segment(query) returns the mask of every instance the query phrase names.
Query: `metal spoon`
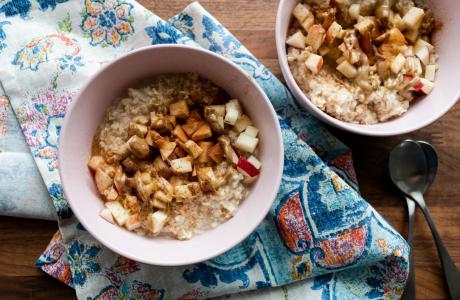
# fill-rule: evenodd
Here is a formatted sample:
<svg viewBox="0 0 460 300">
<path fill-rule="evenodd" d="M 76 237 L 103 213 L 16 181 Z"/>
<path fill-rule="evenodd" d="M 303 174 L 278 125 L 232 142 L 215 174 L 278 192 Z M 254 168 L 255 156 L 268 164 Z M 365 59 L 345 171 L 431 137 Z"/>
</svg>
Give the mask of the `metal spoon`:
<svg viewBox="0 0 460 300">
<path fill-rule="evenodd" d="M 408 230 L 407 241 L 411 249 L 409 259 L 409 263 L 410 267 L 409 274 L 406 286 L 403 294 L 401 299 L 405 300 L 408 299 L 416 299 L 416 291 L 415 276 L 414 265 L 413 240 L 414 231 L 413 229 L 415 221 L 416 202 L 405 194 L 404 194 L 406 201 L 407 208 L 408 212 Z M 427 161 L 427 180 L 424 191 L 433 183 L 437 170 L 438 164 L 437 155 L 436 151 L 432 145 L 424 141 L 418 141 L 417 143 L 420 145 L 425 154 L 425 157 Z M 407 140 L 408 142 L 411 140 Z"/>
<path fill-rule="evenodd" d="M 407 241 L 410 247 L 409 262 L 409 274 L 405 289 L 401 299 L 414 300 L 416 299 L 416 291 L 415 278 L 413 254 L 413 237 L 416 205 L 414 200 L 413 200 L 408 196 L 404 193 L 404 197 L 405 196 L 408 214 L 408 230 Z M 406 140 L 397 146 L 390 154 L 389 165 L 390 175 L 393 181 L 396 185 L 394 178 L 402 177 L 400 167 L 400 161 L 403 157 L 405 155 L 406 147 L 411 147 L 412 140 Z"/>
<path fill-rule="evenodd" d="M 421 147 L 425 153 L 425 157 L 427 161 L 428 173 L 427 180 L 426 189 L 433 183 L 437 172 L 438 166 L 438 158 L 436 149 L 429 143 L 425 141 L 417 141 L 417 142 Z"/>
<path fill-rule="evenodd" d="M 390 155 L 390 174 L 393 181 L 398 188 L 404 193 L 412 198 L 422 210 L 433 234 L 446 279 L 451 299 L 460 300 L 460 273 L 452 260 L 437 231 L 423 197 L 423 194 L 431 183 L 437 170 L 437 158 L 436 151 L 431 150 L 426 143 L 418 143 L 410 140 L 406 140 L 394 148 Z"/>
</svg>

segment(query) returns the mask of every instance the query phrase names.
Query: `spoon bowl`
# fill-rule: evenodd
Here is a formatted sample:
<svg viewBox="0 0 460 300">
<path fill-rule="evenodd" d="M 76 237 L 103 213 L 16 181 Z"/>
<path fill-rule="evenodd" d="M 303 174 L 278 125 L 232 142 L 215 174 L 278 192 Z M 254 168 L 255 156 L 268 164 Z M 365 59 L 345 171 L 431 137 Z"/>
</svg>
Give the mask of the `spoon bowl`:
<svg viewBox="0 0 460 300">
<path fill-rule="evenodd" d="M 434 181 L 437 172 L 438 166 L 438 157 L 436 149 L 429 143 L 425 141 L 417 141 L 417 142 L 421 147 L 424 151 L 427 163 L 428 172 L 427 179 L 427 183 L 426 188 L 428 188 Z M 422 191 L 425 192 L 426 190 Z"/>
<path fill-rule="evenodd" d="M 414 192 L 420 191 L 424 191 L 428 188 L 429 184 L 427 181 L 428 170 L 428 166 L 424 151 L 421 145 L 414 141 L 410 140 L 405 140 L 394 148 L 390 153 L 389 164 L 390 175 L 393 182 L 400 190 L 407 195 L 409 195 Z"/>
<path fill-rule="evenodd" d="M 389 165 L 391 179 L 398 188 L 405 194 L 409 209 L 412 199 L 420 207 L 430 227 L 432 233 L 435 240 L 451 299 L 460 299 L 460 287 L 458 284 L 460 281 L 460 273 L 448 252 L 440 236 L 432 219 L 423 197 L 423 194 L 434 180 L 437 170 L 438 162 L 436 150 L 429 144 L 425 142 L 417 142 L 410 140 L 405 140 L 393 149 L 390 154 Z M 409 243 L 411 243 L 411 230 L 413 222 L 414 212 L 409 210 Z M 415 287 L 410 294 L 411 299 L 415 299 Z M 410 259 L 412 278 L 413 280 L 413 266 L 412 259 Z"/>
</svg>

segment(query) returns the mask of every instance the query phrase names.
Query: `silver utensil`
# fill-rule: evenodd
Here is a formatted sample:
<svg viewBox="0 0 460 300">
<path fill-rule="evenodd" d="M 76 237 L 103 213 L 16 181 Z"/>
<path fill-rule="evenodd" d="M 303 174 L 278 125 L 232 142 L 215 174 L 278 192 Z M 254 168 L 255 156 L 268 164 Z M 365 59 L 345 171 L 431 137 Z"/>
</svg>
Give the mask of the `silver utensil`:
<svg viewBox="0 0 460 300">
<path fill-rule="evenodd" d="M 407 208 L 408 212 L 408 230 L 407 241 L 411 249 L 409 260 L 410 267 L 409 274 L 406 286 L 403 294 L 401 299 L 405 300 L 407 299 L 409 300 L 416 299 L 416 286 L 415 282 L 414 259 L 413 260 L 414 254 L 412 250 L 414 230 L 413 230 L 415 219 L 416 204 L 414 200 L 404 194 L 406 201 Z M 419 141 L 417 142 L 421 147 L 425 154 L 425 157 L 427 161 L 427 181 L 424 192 L 434 181 L 438 165 L 437 155 L 436 151 L 431 144 L 424 141 Z"/>
<path fill-rule="evenodd" d="M 408 196 L 404 193 L 405 198 L 407 207 L 408 215 L 408 228 L 407 241 L 410 247 L 409 262 L 409 274 L 405 289 L 401 299 L 406 300 L 416 300 L 416 291 L 413 252 L 413 230 L 415 218 L 416 205 L 415 201 Z M 400 161 L 403 157 L 405 147 L 407 147 L 410 140 L 406 140 L 397 146 L 390 154 L 389 162 L 389 166 L 390 176 L 393 182 L 396 185 L 394 178 L 402 177 L 400 167 Z"/>
<path fill-rule="evenodd" d="M 437 156 L 436 152 L 432 146 L 425 142 L 417 142 L 410 140 L 406 140 L 395 147 L 390 154 L 390 159 L 389 163 L 390 171 L 390 175 L 395 185 L 407 196 L 413 199 L 421 209 L 429 225 L 436 243 L 447 283 L 451 299 L 460 300 L 460 273 L 452 260 L 437 231 L 423 197 L 423 194 L 433 181 L 437 170 Z"/>
</svg>

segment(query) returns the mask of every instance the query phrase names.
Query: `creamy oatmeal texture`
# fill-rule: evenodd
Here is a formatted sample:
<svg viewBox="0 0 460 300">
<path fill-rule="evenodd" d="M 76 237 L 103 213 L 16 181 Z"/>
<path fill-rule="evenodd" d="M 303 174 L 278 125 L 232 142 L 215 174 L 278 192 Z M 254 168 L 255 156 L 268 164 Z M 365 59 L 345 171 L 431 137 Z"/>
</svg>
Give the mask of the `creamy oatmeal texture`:
<svg viewBox="0 0 460 300">
<path fill-rule="evenodd" d="M 304 0 L 295 7 L 287 41 L 287 56 L 291 72 L 299 86 L 314 105 L 335 118 L 348 122 L 363 124 L 373 124 L 386 121 L 404 114 L 408 109 L 411 101 L 418 96 L 428 94 L 433 90 L 438 58 L 430 39 L 435 25 L 431 10 L 421 2 L 409 0 L 338 0 L 334 1 L 324 0 Z"/>
<path fill-rule="evenodd" d="M 140 234 L 153 236 L 161 234 L 172 236 L 178 239 L 190 239 L 194 235 L 217 226 L 235 215 L 240 204 L 248 196 L 248 185 L 256 180 L 262 166 L 256 157 L 258 153 L 258 131 L 244 111 L 238 100 L 232 99 L 209 81 L 191 73 L 156 76 L 135 88 L 129 88 L 125 96 L 115 101 L 108 111 L 94 139 L 92 154 L 87 166 L 93 171 L 96 185 L 106 206 L 100 213 L 102 218 Z"/>
</svg>

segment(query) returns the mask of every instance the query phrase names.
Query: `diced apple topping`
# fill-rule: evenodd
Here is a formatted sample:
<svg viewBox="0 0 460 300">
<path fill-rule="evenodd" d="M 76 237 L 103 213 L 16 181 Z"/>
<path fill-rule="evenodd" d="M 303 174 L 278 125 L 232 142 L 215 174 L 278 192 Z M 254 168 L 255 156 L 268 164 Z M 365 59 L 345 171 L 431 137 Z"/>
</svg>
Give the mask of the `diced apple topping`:
<svg viewBox="0 0 460 300">
<path fill-rule="evenodd" d="M 303 49 L 305 48 L 305 37 L 300 30 L 298 31 L 289 37 L 287 38 L 286 43 L 291 46 L 296 48 Z"/>
<path fill-rule="evenodd" d="M 300 3 L 298 4 L 297 4 L 293 11 L 293 14 L 296 19 L 301 23 L 309 16 L 312 15 L 312 14 L 308 8 L 304 5 Z"/>
<path fill-rule="evenodd" d="M 170 170 L 168 164 L 159 156 L 157 156 L 153 162 L 152 166 L 155 171 L 162 176 L 167 176 L 170 174 Z"/>
<path fill-rule="evenodd" d="M 249 126 L 245 129 L 244 134 L 248 135 L 252 137 L 257 137 L 257 136 L 259 132 L 259 130 L 255 127 L 253 126 Z"/>
<path fill-rule="evenodd" d="M 207 156 L 213 160 L 214 162 L 219 163 L 223 161 L 223 150 L 220 144 L 218 143 L 215 144 L 207 150 Z"/>
<path fill-rule="evenodd" d="M 185 132 L 182 128 L 181 125 L 176 125 L 176 126 L 172 132 L 174 136 L 178 138 L 181 142 L 185 142 L 189 139 L 188 138 Z"/>
<path fill-rule="evenodd" d="M 167 208 L 167 204 L 164 202 L 155 198 L 154 198 L 150 200 L 150 205 L 151 203 L 152 207 L 159 209 L 163 209 L 163 210 Z"/>
<path fill-rule="evenodd" d="M 199 141 L 212 137 L 212 131 L 210 126 L 206 123 L 205 123 L 197 129 L 193 134 L 191 137 L 194 141 Z"/>
<path fill-rule="evenodd" d="M 140 218 L 138 214 L 132 214 L 134 215 L 130 215 L 128 219 L 126 220 L 125 224 L 126 228 L 130 231 L 134 231 L 136 229 L 140 228 L 141 226 Z"/>
<path fill-rule="evenodd" d="M 164 226 L 168 218 L 167 214 L 161 211 L 156 211 L 148 216 L 147 219 L 147 228 L 155 235 L 159 234 Z"/>
<path fill-rule="evenodd" d="M 354 19 L 357 20 L 360 16 L 360 10 L 361 8 L 360 4 L 351 4 L 349 8 L 349 16 Z"/>
<path fill-rule="evenodd" d="M 306 44 L 312 47 L 313 50 L 316 51 L 320 48 L 325 39 L 326 33 L 325 29 L 320 25 L 316 24 L 310 27 L 306 38 L 305 39 Z"/>
<path fill-rule="evenodd" d="M 170 161 L 172 171 L 175 173 L 180 174 L 188 173 L 192 172 L 193 168 L 192 165 L 192 161 L 191 157 L 183 157 L 185 158 L 181 158 L 173 160 Z"/>
<path fill-rule="evenodd" d="M 218 139 L 218 140 L 220 144 L 223 149 L 227 162 L 232 163 L 236 165 L 238 162 L 238 156 L 237 154 L 231 145 L 231 142 L 228 136 L 220 136 Z"/>
<path fill-rule="evenodd" d="M 201 147 L 192 140 L 188 140 L 184 145 L 186 151 L 195 159 L 199 157 L 202 154 L 203 150 Z"/>
<path fill-rule="evenodd" d="M 102 192 L 102 194 L 108 202 L 109 201 L 115 201 L 118 197 L 118 193 L 114 187 L 112 186 Z"/>
<path fill-rule="evenodd" d="M 406 28 L 413 29 L 418 29 L 420 26 L 422 21 L 425 14 L 424 10 L 420 8 L 416 7 L 412 7 L 404 16 L 402 20 Z"/>
<path fill-rule="evenodd" d="M 400 72 L 404 65 L 406 61 L 406 58 L 400 53 L 395 57 L 391 63 L 390 68 L 392 72 L 396 74 Z"/>
<path fill-rule="evenodd" d="M 424 42 L 422 41 L 424 40 L 419 39 L 416 44 L 415 43 L 414 50 L 415 54 L 425 66 L 429 64 L 430 54 L 430 52 L 428 48 Z"/>
<path fill-rule="evenodd" d="M 262 166 L 262 164 L 255 156 L 251 155 L 247 160 L 257 169 L 260 170 Z"/>
<path fill-rule="evenodd" d="M 315 22 L 315 18 L 313 14 L 310 14 L 304 21 L 300 23 L 301 27 L 306 31 L 308 32 L 308 31 Z"/>
<path fill-rule="evenodd" d="M 220 132 L 222 132 L 224 129 L 225 106 L 226 105 L 212 105 L 210 106 L 206 106 L 204 109 L 204 114 L 206 119 L 214 130 Z"/>
<path fill-rule="evenodd" d="M 252 163 L 243 157 L 240 157 L 238 163 L 237 167 L 240 171 L 245 173 L 247 176 L 252 177 L 258 176 L 260 173 L 259 169 L 255 167 Z"/>
<path fill-rule="evenodd" d="M 426 79 L 433 82 L 435 80 L 436 70 L 436 65 L 428 65 L 426 66 L 425 75 L 425 79 Z"/>
<path fill-rule="evenodd" d="M 410 56 L 406 58 L 405 67 L 407 74 L 412 75 L 418 76 L 422 74 L 423 73 L 423 69 L 419 59 L 417 57 L 413 56 Z"/>
<path fill-rule="evenodd" d="M 169 105 L 169 109 L 170 115 L 174 116 L 177 118 L 184 119 L 188 117 L 190 113 L 189 108 L 186 101 L 185 100 L 181 100 L 181 101 L 176 102 Z"/>
<path fill-rule="evenodd" d="M 204 123 L 204 122 L 190 118 L 189 117 L 186 124 L 182 125 L 182 128 L 189 137 L 193 137 L 192 136 Z"/>
<path fill-rule="evenodd" d="M 106 207 L 100 211 L 99 215 L 108 222 L 112 224 L 115 224 L 115 222 L 112 215 L 111 211 Z"/>
<path fill-rule="evenodd" d="M 241 133 L 238 138 L 235 144 L 235 147 L 240 150 L 244 151 L 248 153 L 253 153 L 258 143 L 258 138 L 256 138 L 250 135 L 243 133 Z"/>
<path fill-rule="evenodd" d="M 411 42 L 411 43 L 415 43 L 418 40 L 420 33 L 419 29 L 415 29 L 411 30 L 406 30 L 405 34 L 405 38 Z"/>
<path fill-rule="evenodd" d="M 197 145 L 199 145 L 202 150 L 203 150 L 198 159 L 199 162 L 201 163 L 205 163 L 209 162 L 209 160 L 208 149 L 209 149 L 213 146 L 213 142 L 207 141 L 202 141 Z"/>
<path fill-rule="evenodd" d="M 436 85 L 432 82 L 424 78 L 420 78 L 420 83 L 418 87 L 419 91 L 420 91 L 424 94 L 427 95 L 431 93 L 435 86 Z"/>
<path fill-rule="evenodd" d="M 149 146 L 146 141 L 146 140 L 141 138 L 136 135 L 134 135 L 129 139 L 127 143 L 132 154 L 133 153 L 136 157 L 141 158 L 145 158 L 149 153 Z"/>
<path fill-rule="evenodd" d="M 153 199 L 155 199 L 161 201 L 165 203 L 168 203 L 172 201 L 173 199 L 172 195 L 162 190 L 157 190 L 154 194 Z"/>
<path fill-rule="evenodd" d="M 307 59 L 305 63 L 305 64 L 309 70 L 315 74 L 318 74 L 323 64 L 323 57 L 319 55 L 314 54 L 310 54 Z"/>
<path fill-rule="evenodd" d="M 101 194 L 103 194 L 105 190 L 112 186 L 113 182 L 113 180 L 103 169 L 99 168 L 97 168 L 95 174 L 95 180 L 96 186 L 98 190 Z"/>
<path fill-rule="evenodd" d="M 392 44 L 405 45 L 406 43 L 406 38 L 398 28 L 393 28 L 388 31 L 388 42 Z"/>
<path fill-rule="evenodd" d="M 371 31 L 375 25 L 375 21 L 370 17 L 359 17 L 358 20 L 358 24 L 357 22 L 354 26 L 354 28 L 358 30 L 361 35 L 363 35 L 366 33 Z"/>
<path fill-rule="evenodd" d="M 139 124 L 135 122 L 130 122 L 128 128 L 128 135 L 132 136 L 135 135 L 136 135 L 141 138 L 144 138 L 147 133 L 148 129 L 146 125 Z"/>
<path fill-rule="evenodd" d="M 328 29 L 326 33 L 326 40 L 327 44 L 331 45 L 334 42 L 335 38 L 339 36 L 341 31 L 342 31 L 342 26 L 338 23 L 334 21 Z"/>
<path fill-rule="evenodd" d="M 102 156 L 96 155 L 91 157 L 88 163 L 88 167 L 93 171 L 95 171 L 99 168 L 102 167 L 105 162 Z"/>
<path fill-rule="evenodd" d="M 197 175 L 199 183 L 201 188 L 204 192 L 208 192 L 215 191 L 222 183 L 222 179 L 217 178 L 212 168 L 210 167 L 203 167 L 201 168 L 197 168 Z"/>
<path fill-rule="evenodd" d="M 163 160 L 167 160 L 172 153 L 173 153 L 175 149 L 177 144 L 174 142 L 164 142 L 159 144 L 159 149 L 161 156 Z"/>
<path fill-rule="evenodd" d="M 238 100 L 234 99 L 226 103 L 225 107 L 226 111 L 225 118 L 225 123 L 227 123 L 231 125 L 235 125 L 235 124 L 242 114 L 242 108 Z"/>
<path fill-rule="evenodd" d="M 234 125 L 233 129 L 238 133 L 239 133 L 245 130 L 248 126 L 252 125 L 252 121 L 251 120 L 247 115 L 243 114 L 236 122 Z"/>
<path fill-rule="evenodd" d="M 345 60 L 337 66 L 337 70 L 341 73 L 346 77 L 350 79 L 351 79 L 357 76 L 358 72 L 356 68 L 347 61 Z"/>
<path fill-rule="evenodd" d="M 129 211 L 122 206 L 120 202 L 116 201 L 112 201 L 110 202 L 106 202 L 105 205 L 110 211 L 113 217 L 119 226 L 123 226 L 129 218 L 130 217 L 129 212 Z"/>
<path fill-rule="evenodd" d="M 173 130 L 176 125 L 176 117 L 171 115 L 169 115 L 165 116 L 164 114 L 155 112 L 151 112 L 151 125 L 150 123 L 151 128 L 156 130 L 163 131 L 169 131 Z"/>
</svg>

